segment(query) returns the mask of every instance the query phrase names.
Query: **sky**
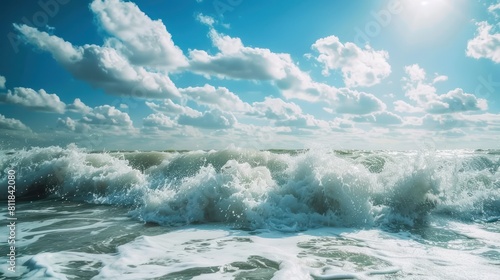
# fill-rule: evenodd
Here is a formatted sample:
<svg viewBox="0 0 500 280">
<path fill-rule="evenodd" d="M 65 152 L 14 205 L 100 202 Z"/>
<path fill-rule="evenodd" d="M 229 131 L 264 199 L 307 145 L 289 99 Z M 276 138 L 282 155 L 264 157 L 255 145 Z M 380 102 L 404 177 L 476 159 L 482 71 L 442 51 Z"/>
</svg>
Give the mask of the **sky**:
<svg viewBox="0 0 500 280">
<path fill-rule="evenodd" d="M 0 113 L 0 150 L 73 144 L 91 150 L 148 150 L 249 148 L 254 149 L 290 149 L 307 148 L 416 150 L 421 149 L 500 149 L 500 1 L 470 0 L 299 1 L 229 0 L 143 0 L 139 1 L 101 0 L 85 1 L 63 0 L 18 1 L 6 0 L 0 4 Z"/>
</svg>

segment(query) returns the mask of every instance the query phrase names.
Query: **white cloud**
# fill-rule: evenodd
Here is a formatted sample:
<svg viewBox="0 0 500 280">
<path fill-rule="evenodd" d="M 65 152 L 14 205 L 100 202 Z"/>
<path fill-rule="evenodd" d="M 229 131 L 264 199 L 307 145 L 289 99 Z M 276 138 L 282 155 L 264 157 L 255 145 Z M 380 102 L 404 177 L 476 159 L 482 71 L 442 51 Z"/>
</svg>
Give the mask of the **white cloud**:
<svg viewBox="0 0 500 280">
<path fill-rule="evenodd" d="M 289 56 L 283 63 L 286 75 L 283 79 L 273 81 L 276 86 L 280 89 L 283 96 L 288 99 L 298 99 L 310 102 L 317 102 L 323 100 L 325 95 L 330 93 L 334 88 L 325 84 L 318 83 L 314 82 L 308 74 L 304 72 L 293 62 Z"/>
<path fill-rule="evenodd" d="M 131 135 L 135 134 L 136 130 L 130 117 L 127 113 L 121 111 L 110 105 L 102 105 L 91 109 L 91 111 L 84 113 L 81 119 L 75 120 L 69 117 L 63 118 L 59 118 L 57 122 L 57 127 L 62 127 L 68 130 L 79 133 L 94 132 L 98 131 L 100 133 L 111 135 Z"/>
<path fill-rule="evenodd" d="M 207 84 L 202 87 L 190 87 L 179 90 L 185 97 L 190 99 L 194 101 L 198 104 L 207 106 L 212 109 L 216 109 L 217 108 L 224 111 L 231 111 L 244 112 L 250 110 L 250 105 L 244 102 L 235 94 L 230 91 L 224 87 L 220 87 L 216 88 Z"/>
<path fill-rule="evenodd" d="M 76 125 L 77 125 L 76 121 L 69 117 L 64 118 L 66 119 L 60 118 L 58 118 L 57 125 L 59 127 L 63 127 L 69 130 L 74 131 L 76 130 Z"/>
<path fill-rule="evenodd" d="M 302 114 L 302 109 L 296 104 L 292 102 L 286 102 L 279 98 L 266 97 L 263 102 L 253 102 L 252 106 L 254 110 L 249 115 L 255 115 L 260 117 L 264 117 L 271 120 L 283 120 L 295 118 L 297 116 Z"/>
<path fill-rule="evenodd" d="M 420 82 L 425 80 L 426 76 L 425 70 L 421 68 L 418 64 L 412 64 L 414 65 L 405 66 L 405 73 L 408 75 L 409 81 L 414 82 Z"/>
<path fill-rule="evenodd" d="M 30 88 L 18 87 L 10 90 L 5 94 L 0 94 L 0 103 L 6 103 L 13 104 L 25 107 L 36 111 L 57 113 L 62 114 L 66 111 L 70 111 L 84 114 L 89 112 L 93 109 L 86 105 L 77 97 L 72 104 L 66 104 L 62 102 L 57 94 L 48 94 L 45 90 L 41 89 L 37 91 Z"/>
<path fill-rule="evenodd" d="M 292 59 L 289 54 L 281 53 L 275 53 L 268 49 L 262 48 L 257 48 L 244 46 L 240 38 L 234 38 L 220 33 L 210 26 L 209 36 L 213 45 L 220 51 L 213 56 L 202 50 L 191 50 L 189 54 L 190 60 L 190 70 L 202 75 L 223 78 L 253 80 L 265 80 L 270 81 L 276 85 L 282 92 L 283 96 L 290 98 L 300 99 L 314 102 L 319 100 L 320 94 L 320 85 L 312 81 L 309 75 L 299 69 Z"/>
<path fill-rule="evenodd" d="M 500 3 L 496 3 L 498 4 L 493 4 L 488 7 L 488 11 L 491 13 L 495 14 L 496 15 L 500 15 Z"/>
<path fill-rule="evenodd" d="M 84 123 L 98 125 L 102 125 L 117 126 L 125 128 L 133 128 L 133 124 L 128 114 L 121 111 L 112 106 L 106 105 L 96 107 L 90 112 L 84 115 L 81 121 Z"/>
<path fill-rule="evenodd" d="M 170 115 L 185 115 L 193 117 L 196 117 L 201 116 L 201 112 L 200 112 L 189 107 L 180 105 L 175 103 L 172 100 L 168 99 L 164 101 L 162 101 L 164 102 L 159 104 L 152 102 L 146 102 L 146 105 L 154 111 L 156 112 L 163 113 Z"/>
<path fill-rule="evenodd" d="M 326 121 L 317 119 L 312 115 L 303 113 L 301 108 L 296 104 L 292 102 L 286 102 L 279 98 L 274 98 L 266 97 L 263 102 L 254 102 L 252 105 L 252 111 L 247 114 L 250 115 L 268 119 L 272 121 L 275 126 L 283 126 L 299 128 L 329 128 L 330 124 Z"/>
<path fill-rule="evenodd" d="M 116 49 L 109 47 L 102 47 L 95 45 L 87 45 L 75 47 L 70 43 L 60 38 L 38 30 L 26 25 L 19 25 L 15 24 L 14 26 L 17 31 L 21 33 L 23 40 L 33 45 L 42 50 L 50 52 L 55 60 L 67 69 L 74 77 L 88 82 L 92 85 L 103 89 L 109 94 L 142 98 L 178 98 L 180 95 L 174 84 L 167 75 L 157 72 L 148 72 L 146 68 L 130 64 L 126 57 L 119 53 Z"/>
<path fill-rule="evenodd" d="M 27 126 L 20 121 L 16 119 L 10 118 L 6 118 L 4 115 L 0 114 L 0 129 L 10 130 L 25 131 L 31 131 Z"/>
<path fill-rule="evenodd" d="M 336 113 L 353 114 L 366 114 L 378 111 L 382 111 L 386 109 L 386 105 L 382 101 L 371 94 L 360 92 L 346 88 L 342 88 L 337 90 L 331 97 L 332 99 L 331 104 L 336 108 Z"/>
<path fill-rule="evenodd" d="M 73 103 L 66 106 L 66 108 L 67 110 L 79 113 L 85 114 L 91 112 L 92 108 L 91 108 L 83 103 L 79 98 L 76 98 Z"/>
<path fill-rule="evenodd" d="M 170 130 L 176 127 L 177 125 L 174 121 L 167 116 L 163 114 L 159 113 L 155 113 L 150 115 L 143 119 L 143 126 L 149 128 L 161 130 Z"/>
<path fill-rule="evenodd" d="M 395 109 L 396 112 L 407 113 L 420 113 L 425 111 L 421 108 L 413 106 L 401 100 L 396 100 L 398 101 L 393 102 Z"/>
<path fill-rule="evenodd" d="M 330 114 L 333 114 L 334 112 L 335 111 L 331 108 L 325 107 L 321 108 L 326 112 Z"/>
<path fill-rule="evenodd" d="M 479 114 L 455 113 L 451 114 L 427 114 L 422 117 L 407 117 L 404 119 L 406 128 L 413 128 L 434 131 L 441 134 L 443 136 L 451 136 L 459 130 L 471 132 L 483 131 L 491 131 L 497 135 L 495 131 L 500 130 L 500 114 L 493 114 L 489 113 Z M 451 131 L 450 134 L 446 133 L 447 131 Z"/>
<path fill-rule="evenodd" d="M 5 77 L 0 75 L 0 89 L 4 89 L 5 87 L 6 79 Z"/>
<path fill-rule="evenodd" d="M 100 27 L 114 37 L 107 43 L 112 45 L 127 57 L 132 64 L 146 66 L 156 66 L 168 69 L 175 69 L 179 67 L 187 66 L 187 60 L 183 54 L 182 50 L 174 44 L 170 34 L 161 20 L 153 20 L 143 13 L 135 3 L 116 0 L 94 0 L 90 6 L 91 10 L 95 15 Z"/>
<path fill-rule="evenodd" d="M 58 118 L 57 123 L 57 127 L 61 127 L 74 132 L 80 133 L 87 132 L 91 130 L 91 126 L 88 124 L 83 123 L 68 117 L 64 118 Z"/>
<path fill-rule="evenodd" d="M 444 113 L 461 112 L 470 111 L 487 110 L 488 107 L 485 99 L 477 99 L 474 95 L 465 93 L 462 89 L 458 88 L 457 89 L 450 91 L 447 93 L 439 96 L 427 104 L 427 111 L 431 113 L 443 114 Z"/>
<path fill-rule="evenodd" d="M 308 74 L 304 72 L 294 63 L 289 54 L 279 53 L 273 53 L 268 49 L 245 47 L 240 39 L 218 33 L 214 28 L 210 27 L 209 35 L 213 44 L 220 52 L 213 56 L 204 51 L 194 50 L 190 52 L 190 58 L 191 70 L 201 74 L 225 78 L 255 80 L 269 80 L 281 90 L 281 94 L 287 99 L 298 99 L 310 102 L 317 102 L 321 101 L 329 103 L 334 102 L 337 108 L 343 112 L 356 112 L 360 111 L 368 113 L 383 109 L 383 103 L 371 94 L 360 93 L 346 89 L 340 89 L 321 83 L 314 82 Z"/>
<path fill-rule="evenodd" d="M 212 17 L 204 15 L 200 13 L 200 14 L 197 15 L 196 19 L 200 22 L 208 26 L 212 27 L 215 22 L 215 21 Z"/>
<path fill-rule="evenodd" d="M 432 84 L 425 81 L 426 73 L 421 67 L 416 64 L 405 67 L 405 71 L 408 77 L 403 78 L 403 82 L 407 83 L 403 86 L 406 90 L 405 94 L 408 98 L 416 103 L 416 107 L 400 100 L 393 103 L 396 107 L 396 111 L 401 112 L 415 113 L 421 110 L 435 114 L 439 114 L 461 112 L 487 110 L 487 102 L 485 99 L 481 99 L 472 94 L 466 93 L 461 89 L 459 88 L 452 90 L 445 94 L 437 95 L 437 90 Z M 435 82 L 436 78 L 432 81 Z"/>
<path fill-rule="evenodd" d="M 209 129 L 225 129 L 233 127 L 237 122 L 237 121 L 233 114 L 227 112 L 223 112 L 217 109 L 206 111 L 200 116 L 180 115 L 178 118 L 178 124 Z"/>
<path fill-rule="evenodd" d="M 410 86 L 407 87 L 407 90 L 405 95 L 411 100 L 417 103 L 418 106 L 425 108 L 429 102 L 437 97 L 436 88 L 433 86 L 429 84 L 422 83 L 418 83 L 418 84 Z"/>
<path fill-rule="evenodd" d="M 422 127 L 426 129 L 439 131 L 442 130 L 448 130 L 453 129 L 459 127 L 464 127 L 472 124 L 472 122 L 468 121 L 461 116 L 455 116 L 447 114 L 439 115 L 434 115 L 426 114 L 422 119 Z"/>
<path fill-rule="evenodd" d="M 324 67 L 323 74 L 328 76 L 331 69 L 341 69 L 346 87 L 371 86 L 380 83 L 382 79 L 388 77 L 391 72 L 391 68 L 387 60 L 389 56 L 386 51 L 376 51 L 370 48 L 362 49 L 357 46 L 353 43 L 349 42 L 342 44 L 337 36 L 331 36 L 319 39 L 311 47 L 320 53 L 317 59 Z"/>
<path fill-rule="evenodd" d="M 46 112 L 64 113 L 66 105 L 59 98 L 56 94 L 48 94 L 45 90 L 41 89 L 38 92 L 34 90 L 29 88 L 17 87 L 13 91 L 9 90 L 6 94 L 0 94 L 0 103 L 7 103 L 14 104 L 26 107 L 34 110 Z"/>
<path fill-rule="evenodd" d="M 224 78 L 255 80 L 275 80 L 284 79 L 286 75 L 285 67 L 287 66 L 287 62 L 291 61 L 289 55 L 285 54 L 277 54 L 272 52 L 268 49 L 245 47 L 240 39 L 218 33 L 215 29 L 211 28 L 209 34 L 213 44 L 220 52 L 213 56 L 202 50 L 191 50 L 189 54 L 190 60 L 191 70 L 200 74 L 213 75 Z"/>
<path fill-rule="evenodd" d="M 448 77 L 444 75 L 436 75 L 436 77 L 434 78 L 432 83 L 435 84 L 439 82 L 443 82 L 448 80 Z"/>
<path fill-rule="evenodd" d="M 444 131 L 465 128 L 473 129 L 494 130 L 500 128 L 500 115 L 487 113 L 483 114 L 471 114 L 458 113 L 454 114 L 441 114 L 437 115 L 433 114 L 427 114 L 416 121 L 415 120 L 408 124 L 408 127 L 418 128 L 435 131 Z"/>
<path fill-rule="evenodd" d="M 338 131 L 345 131 L 345 129 L 353 128 L 354 126 L 353 121 L 349 119 L 339 118 L 335 118 L 334 120 L 330 122 L 331 127 L 335 130 Z"/>
<path fill-rule="evenodd" d="M 378 112 L 367 115 L 361 116 L 356 116 L 352 118 L 353 121 L 358 122 L 365 123 L 369 123 L 383 126 L 390 125 L 398 125 L 403 123 L 403 121 L 401 117 L 393 113 L 385 111 L 381 112 Z"/>
<path fill-rule="evenodd" d="M 466 55 L 477 59 L 482 58 L 486 58 L 491 60 L 496 63 L 500 63 L 500 33 L 492 33 L 493 26 L 484 21 L 477 23 L 477 27 L 478 25 L 476 37 L 468 41 Z"/>
</svg>

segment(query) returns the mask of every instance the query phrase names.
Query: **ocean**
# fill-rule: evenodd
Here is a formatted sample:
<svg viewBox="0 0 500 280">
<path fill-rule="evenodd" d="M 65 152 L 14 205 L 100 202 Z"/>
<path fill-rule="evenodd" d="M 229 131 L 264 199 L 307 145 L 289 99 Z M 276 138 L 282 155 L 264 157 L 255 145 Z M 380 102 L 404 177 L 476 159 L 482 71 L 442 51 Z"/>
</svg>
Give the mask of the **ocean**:
<svg viewBox="0 0 500 280">
<path fill-rule="evenodd" d="M 15 231 L 10 230 L 7 221 L 1 228 L 0 278 L 7 279 L 344 279 L 500 279 L 500 150 L 461 150 L 375 151 L 318 149 L 312 150 L 278 150 L 262 151 L 233 148 L 216 151 L 93 152 L 70 145 L 66 147 L 50 147 L 0 151 L 1 216 L 4 221 L 15 220 Z M 15 201 L 9 198 L 10 173 L 15 174 Z M 11 245 L 15 247 L 15 269 L 9 264 Z M 14 244 L 6 242 L 13 233 Z"/>
</svg>

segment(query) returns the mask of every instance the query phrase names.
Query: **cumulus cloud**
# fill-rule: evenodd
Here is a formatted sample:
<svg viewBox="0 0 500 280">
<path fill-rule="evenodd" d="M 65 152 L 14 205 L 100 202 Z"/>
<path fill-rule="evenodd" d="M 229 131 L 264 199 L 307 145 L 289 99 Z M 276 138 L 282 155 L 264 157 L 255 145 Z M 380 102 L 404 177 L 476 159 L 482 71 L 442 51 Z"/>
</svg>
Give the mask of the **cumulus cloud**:
<svg viewBox="0 0 500 280">
<path fill-rule="evenodd" d="M 154 111 L 156 112 L 163 113 L 170 115 L 185 115 L 193 117 L 197 117 L 201 115 L 201 112 L 198 111 L 191 108 L 187 106 L 183 106 L 175 103 L 172 100 L 168 99 L 159 104 L 152 102 L 146 102 L 146 105 Z"/>
<path fill-rule="evenodd" d="M 70 111 L 85 114 L 91 112 L 92 108 L 91 108 L 83 103 L 79 98 L 76 98 L 72 104 L 66 105 L 66 109 Z"/>
<path fill-rule="evenodd" d="M 155 66 L 168 69 L 175 69 L 179 67 L 187 66 L 187 60 L 180 48 L 175 45 L 170 34 L 161 20 L 153 20 L 141 11 L 137 5 L 131 2 L 126 2 L 118 0 L 94 0 L 90 6 L 101 28 L 110 34 L 114 38 L 109 39 L 108 44 L 112 45 L 127 57 L 130 62 L 135 65 L 150 66 Z"/>
<path fill-rule="evenodd" d="M 268 49 L 248 47 L 243 44 L 240 38 L 234 38 L 217 32 L 210 23 L 210 18 L 203 16 L 203 21 L 210 27 L 209 36 L 214 46 L 218 49 L 219 53 L 212 55 L 200 50 L 193 50 L 189 53 L 191 70 L 201 74 L 223 78 L 254 80 L 269 80 L 280 89 L 283 96 L 287 99 L 298 99 L 310 102 L 320 102 L 335 103 L 335 107 L 341 112 L 351 112 L 355 113 L 359 111 L 368 113 L 383 109 L 383 103 L 374 96 L 370 94 L 355 92 L 348 89 L 338 89 L 329 85 L 313 81 L 309 74 L 301 70 L 288 54 L 280 53 L 275 53 Z M 369 68 L 377 69 L 368 58 L 372 57 L 375 61 L 385 55 L 381 53 L 367 50 L 359 54 L 359 64 L 353 63 L 357 70 Z M 379 79 L 381 75 L 375 75 L 375 79 Z"/>
<path fill-rule="evenodd" d="M 320 55 L 316 58 L 324 67 L 323 74 L 328 76 L 331 69 L 340 69 L 343 75 L 344 82 L 347 87 L 370 86 L 380 83 L 382 79 L 388 77 L 391 72 L 391 67 L 387 61 L 390 55 L 385 51 L 376 51 L 370 48 L 361 49 L 356 44 L 349 42 L 344 44 L 340 42 L 339 38 L 335 36 L 329 36 L 318 40 L 312 45 L 312 49 L 316 50 Z"/>
<path fill-rule="evenodd" d="M 400 100 L 396 100 L 398 101 L 393 102 L 395 108 L 393 109 L 397 112 L 406 113 L 420 113 L 425 111 L 421 108 L 413 106 L 404 101 Z"/>
<path fill-rule="evenodd" d="M 92 111 L 84 115 L 81 121 L 88 124 L 101 125 L 117 126 L 127 128 L 133 128 L 133 124 L 128 114 L 121 111 L 112 106 L 106 105 L 95 107 Z"/>
<path fill-rule="evenodd" d="M 466 54 L 470 57 L 477 58 L 475 59 L 485 58 L 489 59 L 496 63 L 500 63 L 500 33 L 492 33 L 493 26 L 484 21 L 477 23 L 477 31 L 476 37 L 468 41 L 467 46 Z"/>
<path fill-rule="evenodd" d="M 160 113 L 154 113 L 156 114 L 151 114 L 145 118 L 143 120 L 143 126 L 147 128 L 151 128 L 155 130 L 170 130 L 176 127 L 177 126 L 176 122 L 165 115 Z"/>
<path fill-rule="evenodd" d="M 72 74 L 76 78 L 87 82 L 96 87 L 104 89 L 109 94 L 142 98 L 178 98 L 180 94 L 174 84 L 167 75 L 157 72 L 150 72 L 144 67 L 132 65 L 127 58 L 115 49 L 110 47 L 103 47 L 95 45 L 74 46 L 70 43 L 58 37 L 28 26 L 14 24 L 14 27 L 21 35 L 22 40 L 33 45 L 39 49 L 51 53 L 54 59 Z"/>
<path fill-rule="evenodd" d="M 487 110 L 488 107 L 485 99 L 477 99 L 474 95 L 465 93 L 462 89 L 458 88 L 445 94 L 437 96 L 434 100 L 430 101 L 428 105 L 427 111 L 431 113 L 439 114 L 457 112 Z"/>
<path fill-rule="evenodd" d="M 288 54 L 277 54 L 272 52 L 268 49 L 258 48 L 253 48 L 244 46 L 240 38 L 234 38 L 220 33 L 210 27 L 209 36 L 213 44 L 219 51 L 217 55 L 211 55 L 202 50 L 192 50 L 189 52 L 190 64 L 190 69 L 195 72 L 208 75 L 213 75 L 224 78 L 255 80 L 278 80 L 286 78 L 285 68 L 291 59 Z"/>
<path fill-rule="evenodd" d="M 373 95 L 362 92 L 360 92 L 346 88 L 342 88 L 335 91 L 331 97 L 331 101 L 332 105 L 336 108 L 336 112 L 346 114 L 366 114 L 378 111 L 386 110 L 386 105 L 379 99 Z"/>
<path fill-rule="evenodd" d="M 422 127 L 429 130 L 434 130 L 438 131 L 445 130 L 449 130 L 461 127 L 472 126 L 479 125 L 472 121 L 468 120 L 462 116 L 456 115 L 456 116 L 448 114 L 438 115 L 434 115 L 426 114 L 422 119 Z M 483 125 L 487 125 L 484 122 Z"/>
<path fill-rule="evenodd" d="M 27 126 L 20 121 L 16 119 L 10 118 L 6 118 L 4 115 L 0 114 L 0 130 L 7 130 L 26 131 L 31 131 Z"/>
<path fill-rule="evenodd" d="M 254 111 L 248 114 L 267 118 L 273 120 L 281 120 L 294 118 L 298 115 L 302 115 L 302 109 L 296 104 L 292 102 L 286 102 L 280 98 L 276 98 L 266 97 L 263 102 L 254 102 L 252 105 Z"/>
<path fill-rule="evenodd" d="M 385 111 L 381 112 L 378 112 L 367 115 L 360 116 L 356 116 L 352 118 L 353 121 L 363 123 L 369 123 L 383 126 L 390 125 L 398 125 L 403 123 L 403 119 L 399 116 L 393 113 Z"/>
<path fill-rule="evenodd" d="M 498 130 L 500 127 L 500 114 L 493 114 L 489 113 L 481 114 L 471 114 L 457 113 L 455 114 L 427 114 L 421 118 L 417 118 L 411 121 L 406 123 L 406 126 L 412 128 L 417 128 L 434 131 L 446 131 L 464 128 L 481 128 L 487 130 Z"/>
<path fill-rule="evenodd" d="M 308 74 L 300 70 L 289 55 L 285 53 L 275 53 L 268 49 L 264 48 L 258 48 L 245 46 L 240 38 L 236 38 L 222 34 L 217 31 L 209 24 L 213 19 L 203 15 L 201 21 L 210 26 L 209 35 L 213 45 L 220 51 L 217 54 L 211 55 L 202 50 L 191 50 L 189 54 L 190 62 L 190 71 L 207 76 L 215 76 L 221 78 L 252 80 L 266 80 L 275 84 L 282 92 L 283 96 L 290 99 L 292 98 L 310 101 L 318 101 L 321 94 L 321 86 L 313 81 Z"/>
<path fill-rule="evenodd" d="M 279 98 L 274 98 L 266 97 L 263 102 L 254 102 L 252 105 L 252 111 L 246 114 L 268 119 L 272 121 L 275 126 L 282 126 L 300 128 L 327 128 L 331 125 L 326 121 L 317 119 L 312 115 L 303 113 L 301 108 L 296 104 L 292 102 L 286 102 Z"/>
<path fill-rule="evenodd" d="M 107 105 L 102 105 L 91 109 L 90 111 L 83 113 L 81 119 L 76 120 L 69 117 L 63 118 L 59 118 L 57 122 L 57 126 L 72 131 L 81 133 L 91 131 L 98 131 L 109 134 L 120 135 L 134 133 L 135 131 L 132 120 L 128 114 L 119 110 L 113 106 Z"/>
<path fill-rule="evenodd" d="M 38 92 L 34 90 L 29 88 L 17 87 L 13 91 L 9 90 L 6 94 L 0 94 L 0 102 L 18 105 L 39 111 L 46 112 L 64 113 L 66 104 L 62 102 L 56 94 L 48 94 L 45 90 L 41 89 Z"/>
<path fill-rule="evenodd" d="M 58 118 L 57 123 L 57 127 L 67 129 L 67 130 L 79 133 L 87 132 L 91 130 L 91 126 L 87 124 L 80 122 L 69 117 L 65 117 L 67 118 Z"/>
<path fill-rule="evenodd" d="M 212 27 L 215 22 L 215 21 L 212 17 L 204 15 L 200 13 L 200 14 L 197 15 L 196 19 L 200 22 L 206 25 Z"/>
<path fill-rule="evenodd" d="M 4 76 L 0 76 L 0 89 L 4 89 L 5 88 L 6 78 Z"/>
<path fill-rule="evenodd" d="M 426 72 L 419 66 L 415 64 L 410 66 L 406 66 L 405 70 L 407 77 L 403 78 L 404 87 L 406 91 L 405 95 L 411 100 L 415 102 L 416 106 L 411 105 L 401 100 L 394 102 L 395 110 L 399 112 L 415 113 L 421 111 L 425 111 L 434 114 L 440 114 L 473 111 L 483 111 L 488 109 L 487 100 L 479 98 L 472 94 L 466 93 L 461 89 L 457 88 L 441 95 L 437 94 L 437 90 L 433 85 L 435 78 L 432 83 L 426 82 Z"/>
<path fill-rule="evenodd" d="M 204 105 L 212 109 L 216 109 L 217 108 L 221 110 L 232 111 L 237 111 L 244 112 L 250 110 L 250 105 L 244 102 L 235 94 L 230 91 L 224 87 L 220 87 L 216 88 L 207 84 L 202 87 L 190 87 L 179 90 L 185 97 L 190 99 L 194 101 L 200 105 Z"/>
<path fill-rule="evenodd" d="M 353 128 L 354 126 L 353 121 L 349 119 L 341 118 L 334 118 L 334 120 L 330 122 L 331 128 L 337 131 L 345 131 L 346 129 Z"/>
<path fill-rule="evenodd" d="M 178 124 L 208 129 L 225 129 L 233 127 L 237 122 L 237 121 L 233 114 L 227 112 L 223 112 L 217 109 L 204 112 L 201 116 L 180 115 L 178 118 Z"/>
<path fill-rule="evenodd" d="M 404 71 L 405 69 L 405 72 L 408 76 L 409 81 L 414 82 L 420 82 L 425 80 L 426 76 L 425 70 L 418 65 L 419 64 L 412 64 L 414 65 L 405 66 Z"/>
<path fill-rule="evenodd" d="M 18 87 L 10 90 L 5 94 L 0 94 L 0 103 L 5 103 L 19 105 L 36 111 L 57 113 L 62 114 L 66 112 L 66 110 L 84 114 L 90 112 L 92 109 L 86 105 L 77 97 L 72 104 L 66 104 L 62 102 L 57 94 L 48 94 L 45 90 L 41 89 L 37 91 L 30 88 Z"/>
</svg>

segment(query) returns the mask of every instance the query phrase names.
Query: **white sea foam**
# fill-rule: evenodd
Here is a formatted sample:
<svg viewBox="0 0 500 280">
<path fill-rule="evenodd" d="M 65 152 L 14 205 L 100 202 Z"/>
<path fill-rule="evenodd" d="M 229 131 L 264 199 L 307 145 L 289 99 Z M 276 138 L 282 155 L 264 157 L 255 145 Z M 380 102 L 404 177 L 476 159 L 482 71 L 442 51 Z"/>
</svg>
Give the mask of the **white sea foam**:
<svg viewBox="0 0 500 280">
<path fill-rule="evenodd" d="M 472 221 L 492 221 L 500 215 L 500 155 L 483 152 L 459 151 L 413 152 L 390 152 L 334 151 L 318 150 L 291 152 L 276 152 L 233 149 L 218 151 L 197 151 L 182 153 L 143 152 L 121 153 L 90 153 L 71 145 L 67 147 L 34 148 L 15 152 L 0 159 L 0 170 L 15 168 L 17 176 L 17 194 L 32 199 L 46 195 L 86 202 L 127 205 L 132 216 L 143 221 L 168 225 L 219 222 L 242 228 L 270 228 L 291 232 L 325 226 L 369 227 L 373 226 L 424 223 L 429 215 L 443 215 L 451 218 Z M 2 173 L 0 183 L 6 183 L 6 173 Z"/>
<path fill-rule="evenodd" d="M 293 234 L 265 231 L 250 233 L 215 225 L 207 225 L 179 229 L 168 233 L 155 236 L 142 236 L 131 242 L 118 247 L 117 254 L 92 254 L 76 252 L 43 253 L 28 259 L 27 266 L 30 271 L 25 279 L 37 279 L 42 275 L 49 275 L 57 279 L 65 279 L 64 271 L 75 262 L 84 262 L 88 264 L 81 269 L 99 266 L 99 272 L 92 279 L 148 279 L 158 277 L 169 279 L 189 275 L 190 279 L 235 279 L 260 275 L 262 279 L 312 279 L 313 275 L 317 279 L 380 279 L 384 276 L 391 276 L 397 279 L 495 279 L 500 272 L 500 268 L 480 256 L 481 247 L 462 250 L 443 248 L 417 242 L 406 233 L 389 233 L 378 230 L 357 230 L 345 228 L 321 228 Z M 483 232 L 474 225 L 469 225 L 465 230 Z M 486 241 L 488 235 L 478 235 L 478 242 Z"/>
</svg>

